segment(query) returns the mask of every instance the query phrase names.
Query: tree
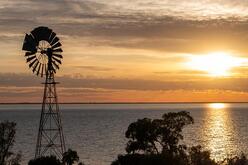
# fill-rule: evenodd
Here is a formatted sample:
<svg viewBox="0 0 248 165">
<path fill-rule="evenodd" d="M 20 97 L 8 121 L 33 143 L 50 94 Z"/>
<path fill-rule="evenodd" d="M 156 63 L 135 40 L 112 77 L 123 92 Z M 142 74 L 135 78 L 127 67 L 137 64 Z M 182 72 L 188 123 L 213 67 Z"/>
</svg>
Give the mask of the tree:
<svg viewBox="0 0 248 165">
<path fill-rule="evenodd" d="M 186 125 L 193 124 L 193 118 L 189 114 L 189 112 L 181 111 L 183 112 L 172 113 L 168 113 L 164 114 L 162 119 L 154 119 L 154 120 L 146 118 L 137 120 L 136 122 L 130 124 L 126 132 L 126 136 L 129 140 L 126 149 L 127 153 L 133 153 L 131 154 L 142 152 L 148 154 L 152 154 L 157 153 L 155 154 L 164 153 L 177 154 L 181 152 L 186 149 L 184 145 L 179 145 L 179 140 L 183 140 L 182 130 Z"/>
<path fill-rule="evenodd" d="M 77 153 L 77 152 L 70 149 L 67 150 L 69 151 L 66 151 L 63 155 L 62 162 L 64 163 L 68 163 L 66 164 L 71 165 L 75 163 L 73 162 L 78 162 L 79 161 L 79 157 Z"/>
<path fill-rule="evenodd" d="M 20 154 L 19 154 L 15 157 L 14 158 L 14 154 L 10 151 L 13 146 L 15 139 L 16 128 L 16 123 L 7 121 L 0 123 L 0 163 L 1 165 L 10 164 L 18 164 L 18 161 L 20 161 Z"/>
<path fill-rule="evenodd" d="M 54 156 L 44 156 L 42 157 L 38 157 L 40 158 L 33 159 L 29 161 L 28 165 L 61 165 L 61 163 L 59 159 L 58 159 Z"/>
<path fill-rule="evenodd" d="M 186 126 L 190 124 L 193 124 L 194 122 L 193 118 L 190 116 L 189 112 L 184 111 L 180 111 L 182 112 L 172 113 L 174 112 L 166 113 L 163 115 L 163 119 L 158 121 L 159 122 L 158 127 L 159 125 L 159 136 L 161 136 L 161 140 L 162 150 L 163 152 L 167 152 L 171 154 L 176 154 L 186 149 L 186 146 L 182 145 L 178 145 L 179 141 L 182 140 L 183 140 L 182 129 Z"/>
<path fill-rule="evenodd" d="M 158 128 L 155 122 L 150 119 L 146 118 L 142 119 L 140 119 L 135 122 L 130 124 L 127 131 L 126 132 L 126 138 L 127 138 L 131 139 L 128 141 L 126 149 L 127 153 L 133 153 L 133 154 L 137 151 L 142 151 L 145 153 L 159 153 L 159 149 L 157 147 L 156 142 L 159 141 L 158 137 L 159 139 L 157 128 Z"/>
<path fill-rule="evenodd" d="M 224 163 L 222 164 L 229 165 L 248 165 L 248 160 L 244 154 L 243 153 L 239 156 L 237 156 L 230 158 L 228 158 L 223 161 Z"/>
<path fill-rule="evenodd" d="M 161 119 L 148 119 L 150 118 L 139 119 L 135 122 L 130 124 L 125 134 L 126 138 L 129 139 L 127 143 L 126 150 L 127 154 L 118 156 L 117 160 L 113 161 L 111 165 L 162 165 L 166 164 L 175 165 L 189 165 L 190 161 L 187 148 L 186 146 L 179 143 L 179 141 L 183 139 L 182 131 L 184 127 L 194 122 L 192 117 L 190 116 L 189 112 L 181 111 L 182 112 L 166 113 L 164 114 Z"/>
<path fill-rule="evenodd" d="M 210 158 L 210 152 L 208 151 L 202 151 L 202 147 L 198 145 L 199 146 L 194 146 L 189 149 L 189 154 L 190 164 L 193 165 L 217 165 L 217 163 L 213 160 Z"/>
</svg>

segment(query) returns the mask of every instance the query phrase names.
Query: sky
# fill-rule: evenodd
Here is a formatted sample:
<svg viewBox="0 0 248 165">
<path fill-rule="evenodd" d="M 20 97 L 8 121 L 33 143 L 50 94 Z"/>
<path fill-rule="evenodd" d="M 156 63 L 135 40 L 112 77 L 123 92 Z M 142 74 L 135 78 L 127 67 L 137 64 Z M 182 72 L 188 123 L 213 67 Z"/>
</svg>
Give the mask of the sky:
<svg viewBox="0 0 248 165">
<path fill-rule="evenodd" d="M 248 101 L 248 5 L 248 1 L 243 0 L 145 0 L 33 0 L 0 0 L 0 102 L 41 102 L 43 91 L 42 83 L 45 79 L 34 75 L 26 62 L 22 48 L 24 36 L 36 27 L 41 26 L 47 26 L 55 31 L 61 40 L 63 52 L 63 63 L 56 75 L 56 80 L 60 82 L 57 88 L 60 102 L 244 102 Z"/>
</svg>

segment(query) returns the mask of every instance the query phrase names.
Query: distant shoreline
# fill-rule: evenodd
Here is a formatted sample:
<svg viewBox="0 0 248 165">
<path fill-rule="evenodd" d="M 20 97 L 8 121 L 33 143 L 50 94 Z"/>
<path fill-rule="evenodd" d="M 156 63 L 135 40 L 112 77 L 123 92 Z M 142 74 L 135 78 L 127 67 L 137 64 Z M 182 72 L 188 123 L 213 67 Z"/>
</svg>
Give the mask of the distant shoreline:
<svg viewBox="0 0 248 165">
<path fill-rule="evenodd" d="M 245 103 L 243 104 L 248 103 L 248 102 L 73 102 L 69 103 L 58 103 L 61 104 L 201 104 L 218 103 Z M 43 104 L 40 102 L 41 103 L 35 102 L 33 103 L 29 102 L 18 102 L 14 103 L 0 103 L 0 105 L 7 104 Z"/>
</svg>

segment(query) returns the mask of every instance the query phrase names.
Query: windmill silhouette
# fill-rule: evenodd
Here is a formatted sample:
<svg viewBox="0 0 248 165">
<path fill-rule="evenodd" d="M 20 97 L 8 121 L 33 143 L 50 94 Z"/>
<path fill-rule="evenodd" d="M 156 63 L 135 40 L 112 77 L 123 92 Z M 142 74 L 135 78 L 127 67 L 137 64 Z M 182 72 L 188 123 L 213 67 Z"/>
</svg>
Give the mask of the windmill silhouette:
<svg viewBox="0 0 248 165">
<path fill-rule="evenodd" d="M 63 52 L 61 48 L 61 44 L 58 37 L 55 35 L 57 34 L 47 27 L 42 27 L 42 26 L 34 29 L 30 34 L 26 34 L 25 37 L 22 50 L 26 51 L 25 54 L 26 60 L 32 70 L 36 75 L 41 77 L 45 76 L 44 91 L 42 107 L 39 126 L 35 155 L 35 158 L 42 157 L 40 156 L 54 155 L 58 157 L 58 158 L 62 158 L 62 156 L 65 151 L 65 145 L 60 114 L 56 90 L 56 84 L 54 76 L 56 72 L 59 68 L 59 64 L 63 64 L 61 62 L 62 57 L 61 53 Z"/>
</svg>

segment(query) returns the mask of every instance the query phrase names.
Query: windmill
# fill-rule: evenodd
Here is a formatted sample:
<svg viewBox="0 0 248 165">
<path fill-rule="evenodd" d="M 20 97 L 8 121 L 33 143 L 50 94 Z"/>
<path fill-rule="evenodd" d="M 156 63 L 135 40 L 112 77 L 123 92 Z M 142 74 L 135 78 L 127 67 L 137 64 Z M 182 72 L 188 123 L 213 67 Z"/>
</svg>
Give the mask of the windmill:
<svg viewBox="0 0 248 165">
<path fill-rule="evenodd" d="M 61 64 L 61 59 L 63 58 L 61 54 L 63 52 L 61 48 L 61 44 L 58 37 L 55 35 L 57 34 L 47 27 L 36 27 L 30 34 L 26 34 L 25 37 L 22 50 L 26 51 L 25 52 L 26 61 L 28 65 L 36 75 L 41 77 L 45 76 L 44 91 L 42 107 L 39 126 L 35 155 L 35 158 L 42 157 L 40 156 L 54 155 L 58 157 L 58 158 L 62 158 L 62 155 L 65 151 L 65 145 L 60 115 L 57 97 L 56 88 L 56 83 L 54 77 L 56 72 L 59 68 L 59 64 Z"/>
</svg>

